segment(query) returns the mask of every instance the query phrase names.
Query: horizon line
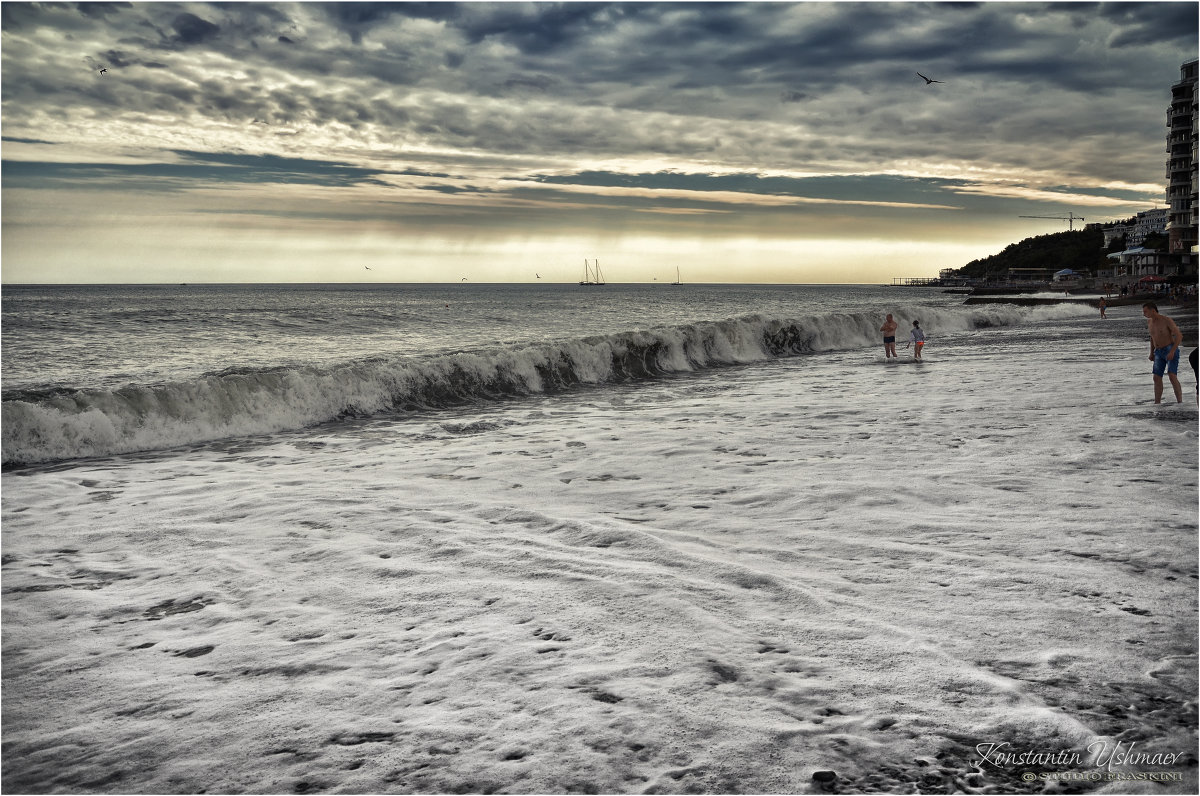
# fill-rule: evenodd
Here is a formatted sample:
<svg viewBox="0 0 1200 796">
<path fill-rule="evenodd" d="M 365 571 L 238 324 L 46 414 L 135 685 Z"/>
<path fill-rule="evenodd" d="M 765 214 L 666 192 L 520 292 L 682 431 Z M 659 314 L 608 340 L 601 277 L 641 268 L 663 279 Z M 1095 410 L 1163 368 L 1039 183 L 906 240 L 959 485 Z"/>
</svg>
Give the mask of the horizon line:
<svg viewBox="0 0 1200 796">
<path fill-rule="evenodd" d="M 10 287 L 98 287 L 145 286 L 168 287 L 218 286 L 323 286 L 327 285 L 346 286 L 405 286 L 420 285 L 443 286 L 462 286 L 465 282 L 364 282 L 291 281 L 287 282 L 24 282 L 0 283 L 0 290 Z M 481 286 L 516 285 L 533 285 L 591 287 L 642 285 L 661 285 L 669 287 L 690 286 L 724 286 L 731 285 L 748 286 L 752 285 L 769 286 L 816 286 L 833 285 L 856 286 L 893 286 L 877 281 L 855 282 L 696 282 L 674 283 L 656 280 L 631 282 L 606 282 L 602 284 L 583 285 L 573 281 L 556 282 L 544 280 L 533 281 L 469 282 L 464 284 Z"/>
</svg>

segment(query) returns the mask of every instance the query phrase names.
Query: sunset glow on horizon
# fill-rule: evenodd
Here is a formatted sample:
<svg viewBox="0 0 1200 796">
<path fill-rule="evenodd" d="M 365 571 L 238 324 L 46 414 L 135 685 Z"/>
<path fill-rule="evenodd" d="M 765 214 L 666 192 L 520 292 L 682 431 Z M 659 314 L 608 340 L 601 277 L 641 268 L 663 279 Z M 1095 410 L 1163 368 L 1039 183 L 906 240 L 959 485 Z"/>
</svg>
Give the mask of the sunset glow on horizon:
<svg viewBox="0 0 1200 796">
<path fill-rule="evenodd" d="M 20 283 L 386 282 L 531 282 L 577 282 L 585 258 L 600 259 L 610 282 L 670 281 L 680 267 L 687 282 L 866 283 L 929 275 L 995 253 L 1020 238 L 1066 230 L 1066 221 L 1020 217 L 1082 215 L 1088 222 L 1119 220 L 1164 203 L 1165 114 L 1181 63 L 1196 56 L 1196 3 L 799 3 L 334 3 L 330 4 L 8 3 L 3 4 L 3 282 Z"/>
</svg>

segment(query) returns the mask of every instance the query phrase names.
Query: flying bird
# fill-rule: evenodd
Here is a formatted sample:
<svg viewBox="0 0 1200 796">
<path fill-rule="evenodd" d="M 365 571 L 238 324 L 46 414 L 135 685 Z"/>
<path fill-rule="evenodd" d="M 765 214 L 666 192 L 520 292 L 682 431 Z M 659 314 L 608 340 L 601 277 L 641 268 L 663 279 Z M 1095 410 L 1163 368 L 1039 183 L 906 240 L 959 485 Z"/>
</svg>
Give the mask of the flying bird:
<svg viewBox="0 0 1200 796">
<path fill-rule="evenodd" d="M 918 72 L 919 73 L 915 73 L 920 77 L 925 80 L 927 86 L 928 85 L 934 83 L 944 83 L 944 81 L 936 80 L 929 78 Z"/>
<path fill-rule="evenodd" d="M 539 279 L 541 278 L 540 275 L 535 272 L 535 277 Z"/>
<path fill-rule="evenodd" d="M 365 269 L 369 271 L 372 270 L 370 267 L 364 266 Z"/>
<path fill-rule="evenodd" d="M 107 69 L 105 68 L 101 68 L 98 70 L 99 74 L 103 75 L 107 73 Z"/>
</svg>

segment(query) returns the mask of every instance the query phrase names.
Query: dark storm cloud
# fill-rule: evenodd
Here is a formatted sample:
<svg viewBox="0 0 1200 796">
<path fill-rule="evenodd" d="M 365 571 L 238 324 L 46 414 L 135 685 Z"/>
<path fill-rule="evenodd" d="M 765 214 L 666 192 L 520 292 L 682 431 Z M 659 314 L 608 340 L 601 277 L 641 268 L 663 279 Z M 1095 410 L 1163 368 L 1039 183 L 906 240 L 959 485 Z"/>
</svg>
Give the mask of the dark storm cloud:
<svg viewBox="0 0 1200 796">
<path fill-rule="evenodd" d="M 124 9 L 132 8 L 132 3 L 124 2 L 81 2 L 74 4 L 76 9 L 84 16 L 104 19 Z"/>
<path fill-rule="evenodd" d="M 211 164 L 237 174 L 240 181 L 251 182 L 266 182 L 283 181 L 333 185 L 349 185 L 370 182 L 385 184 L 376 178 L 382 171 L 333 161 L 263 155 L 216 153 L 176 150 L 176 154 L 195 164 Z"/>
<path fill-rule="evenodd" d="M 433 191 L 448 194 L 493 194 L 497 192 L 494 190 L 471 185 L 426 185 L 415 187 L 419 190 Z"/>
<path fill-rule="evenodd" d="M 146 60 L 142 58 L 124 51 L 110 49 L 99 54 L 100 58 L 110 66 L 118 68 L 141 66 L 151 69 L 168 69 L 167 64 L 157 61 Z"/>
<path fill-rule="evenodd" d="M 172 26 L 176 32 L 175 40 L 188 45 L 198 44 L 214 37 L 220 32 L 220 27 L 191 13 L 181 13 L 172 22 Z"/>
<path fill-rule="evenodd" d="M 515 4 L 495 4 L 491 13 L 456 18 L 457 27 L 464 32 L 469 43 L 478 43 L 493 37 L 513 45 L 526 54 L 545 54 L 568 47 L 582 39 L 599 35 L 612 28 L 616 20 L 637 12 L 628 5 L 589 3 L 549 3 L 532 16 Z"/>
<path fill-rule="evenodd" d="M 609 172 L 583 172 L 571 175 L 549 175 L 536 178 L 537 182 L 548 184 L 703 191 L 735 192 L 773 196 L 784 196 L 848 201 L 917 202 L 944 203 L 948 198 L 947 189 L 967 185 L 965 180 L 925 178 L 920 179 L 895 176 L 886 177 L 858 175 L 798 178 L 777 176 L 764 176 L 754 173 L 732 174 L 705 174 L 666 172 L 632 174 Z"/>
<path fill-rule="evenodd" d="M 194 184 L 299 184 L 329 186 L 344 186 L 368 184 L 387 185 L 379 177 L 382 172 L 337 162 L 265 155 L 246 155 L 175 151 L 186 162 L 129 164 L 111 163 L 76 163 L 3 160 L 2 166 L 3 179 L 11 186 L 29 186 L 48 181 L 71 183 L 74 187 L 109 190 L 116 184 L 133 182 L 142 190 L 177 191 Z"/>
<path fill-rule="evenodd" d="M 0 30 L 8 31 L 50 28 L 68 34 L 74 31 L 88 29 L 95 24 L 106 24 L 131 5 L 117 3 L 91 4 L 0 2 Z"/>
<path fill-rule="evenodd" d="M 357 43 L 372 32 L 393 22 L 396 18 L 429 20 L 446 23 L 448 27 L 460 32 L 467 43 L 476 44 L 491 39 L 511 44 L 522 52 L 535 54 L 553 51 L 610 29 L 617 20 L 641 13 L 642 4 L 624 4 L 573 2 L 561 2 L 530 4 L 508 3 L 390 3 L 357 2 L 320 4 L 321 8 L 336 27 Z"/>
<path fill-rule="evenodd" d="M 1106 3 L 1101 5 L 1098 13 L 1118 27 L 1108 42 L 1110 47 L 1119 48 L 1158 43 L 1165 41 L 1194 42 L 1200 21 L 1200 4 L 1192 3 L 1165 2 L 1161 3 Z"/>
<path fill-rule="evenodd" d="M 3 97 L 6 132 L 20 138 L 64 142 L 89 127 L 121 128 L 123 144 L 153 148 L 159 140 L 193 139 L 189 151 L 244 152 L 332 163 L 362 158 L 364 163 L 413 147 L 481 158 L 539 160 L 652 159 L 719 164 L 727 171 L 879 172 L 904 161 L 1076 175 L 1094 182 L 1160 182 L 1162 116 L 1180 61 L 1195 52 L 1195 3 L 618 3 L 42 4 L 4 3 Z M 207 163 L 229 179 L 286 171 L 247 163 Z M 718 178 L 695 178 L 688 190 L 729 190 Z M 781 186 L 746 177 L 740 191 Z M 946 82 L 927 88 L 916 70 Z M 630 178 L 646 180 L 646 170 L 633 167 Z M 906 185 L 919 198 L 929 184 Z"/>
<path fill-rule="evenodd" d="M 31 138 L 24 138 L 8 136 L 0 137 L 0 141 L 19 143 L 43 145 L 48 145 L 55 146 L 55 142 Z"/>
<path fill-rule="evenodd" d="M 337 28 L 347 34 L 355 44 L 361 44 L 363 35 L 375 27 L 388 21 L 393 15 L 402 11 L 404 4 L 394 3 L 357 2 L 346 3 L 337 2 L 333 3 L 324 3 L 320 6 L 328 15 L 330 19 Z"/>
<path fill-rule="evenodd" d="M 103 16 L 112 39 L 132 46 L 102 50 L 119 55 L 119 65 L 163 62 L 131 51 L 138 42 L 148 48 L 208 48 L 253 65 L 277 57 L 299 76 L 309 73 L 349 79 L 368 76 L 399 85 L 435 84 L 470 95 L 503 96 L 505 91 L 556 80 L 560 97 L 599 102 L 617 85 L 635 88 L 621 105 L 633 109 L 661 108 L 673 92 L 703 89 L 731 92 L 762 87 L 774 98 L 843 90 L 861 81 L 864 91 L 909 74 L 910 65 L 957 79 L 973 78 L 1104 83 L 1128 72 L 1116 62 L 1079 70 L 1054 42 L 1073 25 L 1090 17 L 1114 21 L 1113 41 L 1127 47 L 1153 29 L 1161 36 L 1181 34 L 1175 18 L 1195 13 L 1194 4 L 1151 3 L 1109 7 L 1068 3 L 1039 25 L 1021 26 L 1019 14 L 1044 8 L 1036 5 L 1001 3 L 980 6 L 865 3 L 815 5 L 821 13 L 809 13 L 804 5 L 776 3 L 690 4 L 503 3 L 459 4 L 332 3 L 315 7 L 250 3 L 206 6 L 143 5 Z M 85 16 L 66 7 L 23 9 L 4 4 L 5 18 L 21 17 L 19 24 L 80 27 Z M 368 52 L 361 49 L 364 34 L 391 41 L 415 19 L 442 23 L 442 33 Z M 513 46 L 517 57 L 497 60 L 476 47 L 486 41 Z M 321 37 L 322 27 L 350 37 L 344 44 Z M 277 45 L 307 41 L 322 43 L 278 53 Z M 709 106 L 703 111 L 722 115 L 724 108 Z M 271 53 L 258 52 L 260 36 Z"/>
</svg>

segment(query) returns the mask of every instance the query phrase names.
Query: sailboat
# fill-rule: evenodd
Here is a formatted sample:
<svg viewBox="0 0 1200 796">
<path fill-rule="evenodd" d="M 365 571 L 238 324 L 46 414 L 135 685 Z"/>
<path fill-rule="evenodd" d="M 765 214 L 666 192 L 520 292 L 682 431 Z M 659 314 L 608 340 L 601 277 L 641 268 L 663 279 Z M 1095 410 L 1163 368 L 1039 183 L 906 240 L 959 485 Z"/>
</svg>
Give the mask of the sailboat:
<svg viewBox="0 0 1200 796">
<path fill-rule="evenodd" d="M 585 266 L 583 279 L 578 283 L 581 285 L 604 285 L 605 283 L 598 264 L 598 258 L 593 264 L 589 264 L 589 260 L 585 259 Z"/>
<path fill-rule="evenodd" d="M 677 265 L 677 276 L 676 281 L 675 281 L 670 284 L 675 285 L 682 285 L 682 284 L 679 273 L 679 268 Z"/>
</svg>

